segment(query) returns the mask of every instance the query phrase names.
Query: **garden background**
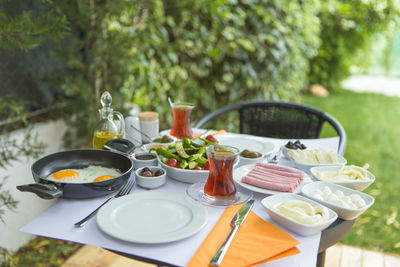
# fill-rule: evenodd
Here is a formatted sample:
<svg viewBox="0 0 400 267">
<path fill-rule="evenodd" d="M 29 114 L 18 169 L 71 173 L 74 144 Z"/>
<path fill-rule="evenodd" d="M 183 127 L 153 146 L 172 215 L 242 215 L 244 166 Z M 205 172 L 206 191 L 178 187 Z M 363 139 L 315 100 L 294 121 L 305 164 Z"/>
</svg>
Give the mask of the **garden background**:
<svg viewBox="0 0 400 267">
<path fill-rule="evenodd" d="M 400 168 L 397 164 L 400 128 L 396 122 L 400 114 L 400 99 L 372 94 L 359 94 L 342 89 L 340 85 L 345 78 L 358 73 L 400 76 L 400 50 L 399 3 L 393 0 L 352 0 L 304 1 L 220 0 L 187 1 L 171 0 L 131 1 L 91 0 L 54 1 L 48 0 L 0 0 L 0 156 L 1 168 L 23 156 L 38 157 L 44 148 L 31 130 L 20 143 L 12 139 L 11 132 L 21 127 L 29 127 L 39 121 L 63 118 L 68 126 L 64 139 L 66 147 L 91 147 L 91 137 L 96 123 L 100 94 L 107 89 L 113 95 L 113 107 L 126 115 L 135 105 L 144 110 L 159 111 L 161 129 L 171 128 L 172 119 L 167 98 L 194 103 L 196 107 L 192 117 L 193 121 L 226 104 L 255 99 L 279 99 L 308 103 L 329 112 L 342 123 L 348 134 L 348 148 L 345 155 L 349 162 L 360 165 L 368 162 L 378 181 L 365 191 L 376 198 L 376 204 L 357 220 L 353 229 L 342 242 L 351 245 L 400 254 L 400 227 L 398 209 L 400 203 L 396 195 L 400 188 L 399 176 Z M 8 181 L 0 177 L 0 211 L 11 209 L 18 213 L 18 205 L 8 190 L 1 188 Z M 308 95 L 307 90 L 311 84 L 321 84 L 330 91 L 329 97 L 324 98 Z M 45 240 L 43 247 L 51 247 L 52 241 Z M 58 257 L 47 257 L 57 265 Z M 61 254 L 68 254 L 72 250 L 66 249 Z M 24 257 L 17 253 L 20 263 Z"/>
</svg>

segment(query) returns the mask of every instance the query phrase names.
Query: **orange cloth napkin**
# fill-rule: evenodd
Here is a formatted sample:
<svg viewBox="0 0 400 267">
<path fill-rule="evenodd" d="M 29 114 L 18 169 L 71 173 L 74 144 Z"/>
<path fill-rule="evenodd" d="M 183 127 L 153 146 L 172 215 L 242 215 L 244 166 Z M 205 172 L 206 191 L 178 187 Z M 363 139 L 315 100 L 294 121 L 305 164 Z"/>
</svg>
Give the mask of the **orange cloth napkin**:
<svg viewBox="0 0 400 267">
<path fill-rule="evenodd" d="M 295 246 L 301 243 L 287 233 L 258 217 L 254 212 L 250 211 L 249 215 L 239 229 L 221 265 L 222 267 L 235 266 L 250 266 L 297 254 L 301 252 Z M 239 210 L 242 205 L 227 208 L 217 223 L 189 263 L 188 267 L 208 266 L 212 258 L 229 234 L 232 228 L 230 223 L 235 213 Z"/>
</svg>

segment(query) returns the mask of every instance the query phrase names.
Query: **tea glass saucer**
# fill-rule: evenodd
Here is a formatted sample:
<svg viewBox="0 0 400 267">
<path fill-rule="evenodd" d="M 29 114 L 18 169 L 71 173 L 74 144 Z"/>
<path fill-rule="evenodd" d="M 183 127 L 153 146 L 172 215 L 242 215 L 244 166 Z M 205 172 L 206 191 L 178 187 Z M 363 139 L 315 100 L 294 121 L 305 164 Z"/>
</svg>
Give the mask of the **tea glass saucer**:
<svg viewBox="0 0 400 267">
<path fill-rule="evenodd" d="M 236 192 L 234 196 L 230 198 L 224 199 L 218 199 L 208 195 L 204 191 L 204 187 L 206 182 L 198 182 L 187 187 L 186 192 L 187 195 L 194 200 L 206 205 L 213 206 L 219 206 L 223 207 L 232 206 L 243 204 L 253 198 L 253 193 L 249 190 L 236 186 Z"/>
</svg>

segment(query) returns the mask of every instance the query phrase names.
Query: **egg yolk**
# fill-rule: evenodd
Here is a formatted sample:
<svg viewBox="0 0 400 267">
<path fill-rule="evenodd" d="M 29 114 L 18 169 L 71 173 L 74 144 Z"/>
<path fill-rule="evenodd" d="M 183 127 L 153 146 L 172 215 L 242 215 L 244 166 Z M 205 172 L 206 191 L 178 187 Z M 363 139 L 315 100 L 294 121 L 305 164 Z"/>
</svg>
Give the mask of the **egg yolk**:
<svg viewBox="0 0 400 267">
<path fill-rule="evenodd" d="M 110 179 L 115 177 L 116 176 L 108 175 L 102 175 L 104 176 L 100 176 L 94 179 L 94 182 L 103 181 Z"/>
<path fill-rule="evenodd" d="M 77 179 L 79 176 L 79 174 L 77 172 L 69 170 L 60 170 L 62 171 L 55 172 L 53 175 L 54 179 L 59 180 L 69 181 Z"/>
</svg>

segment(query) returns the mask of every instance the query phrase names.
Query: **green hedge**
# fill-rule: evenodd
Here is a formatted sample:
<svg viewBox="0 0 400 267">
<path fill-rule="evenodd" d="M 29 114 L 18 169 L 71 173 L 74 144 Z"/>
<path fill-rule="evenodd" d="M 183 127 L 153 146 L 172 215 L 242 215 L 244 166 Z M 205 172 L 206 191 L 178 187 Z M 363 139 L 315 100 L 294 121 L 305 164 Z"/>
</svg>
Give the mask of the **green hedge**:
<svg viewBox="0 0 400 267">
<path fill-rule="evenodd" d="M 62 18 L 61 23 L 67 20 L 70 35 L 48 52 L 54 63 L 54 70 L 37 76 L 47 83 L 41 85 L 45 88 L 57 88 L 52 100 L 58 100 L 60 87 L 65 100 L 69 101 L 67 112 L 72 131 L 67 136 L 71 145 L 73 140 L 81 139 L 80 145 L 90 145 L 90 138 L 96 122 L 100 94 L 107 89 L 112 93 L 115 108 L 126 113 L 125 102 L 137 104 L 143 110 L 155 110 L 161 114 L 161 128 L 169 128 L 173 120 L 166 97 L 170 97 L 175 101 L 193 102 L 196 106 L 193 121 L 223 105 L 251 99 L 296 99 L 297 94 L 311 83 L 319 83 L 332 89 L 349 74 L 349 70 L 360 50 L 366 48 L 373 34 L 383 30 L 397 18 L 399 8 L 393 0 L 330 0 L 326 1 L 310 0 L 274 0 L 126 0 L 116 1 L 112 0 L 86 1 L 82 0 L 60 1 L 31 0 L 45 3 L 52 6 L 54 16 Z M 61 31 L 64 36 L 65 30 L 64 26 Z M 0 19 L 2 14 L 0 5 Z"/>
<path fill-rule="evenodd" d="M 311 59 L 310 64 L 311 68 L 309 76 L 311 83 L 319 83 L 331 89 L 337 88 L 341 84 L 339 83 L 350 75 L 352 66 L 361 66 L 367 69 L 369 64 L 379 59 L 369 57 L 374 42 L 374 35 L 386 31 L 390 23 L 394 24 L 398 18 L 400 10 L 400 6 L 398 0 L 378 0 L 374 1 L 354 0 L 328 0 L 322 5 L 318 14 L 322 29 L 320 33 L 321 46 L 319 47 L 317 56 Z"/>
<path fill-rule="evenodd" d="M 104 90 L 110 90 L 115 100 L 115 107 L 121 110 L 121 104 L 125 99 L 138 105 L 144 110 L 155 110 L 161 113 L 162 128 L 170 127 L 172 118 L 167 100 L 168 95 L 174 100 L 193 102 L 197 107 L 192 120 L 199 119 L 202 115 L 223 105 L 248 99 L 261 98 L 269 99 L 278 98 L 292 98 L 301 90 L 307 86 L 308 59 L 315 54 L 318 44 L 319 23 L 316 14 L 318 8 L 317 1 L 224 1 L 220 0 L 184 1 L 179 0 L 125 1 L 101 1 L 92 6 L 83 1 L 76 0 L 63 3 L 55 3 L 67 16 L 73 33 L 67 42 L 58 53 L 64 57 L 68 67 L 60 71 L 63 88 L 67 94 L 75 99 L 77 107 L 73 109 L 81 112 L 75 117 L 80 127 L 79 136 L 92 133 L 99 95 Z"/>
</svg>

